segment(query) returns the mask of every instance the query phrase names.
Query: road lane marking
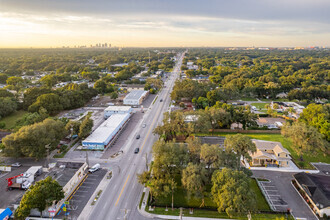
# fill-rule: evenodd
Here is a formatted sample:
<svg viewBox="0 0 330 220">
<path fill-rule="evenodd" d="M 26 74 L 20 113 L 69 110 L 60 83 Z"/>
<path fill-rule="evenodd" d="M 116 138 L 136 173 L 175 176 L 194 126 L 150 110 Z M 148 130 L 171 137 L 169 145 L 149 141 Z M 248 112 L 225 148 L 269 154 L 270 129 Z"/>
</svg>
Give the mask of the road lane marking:
<svg viewBox="0 0 330 220">
<path fill-rule="evenodd" d="M 115 204 L 116 207 L 118 203 L 123 192 L 128 180 L 130 176 L 128 174 L 128 176 L 121 191 L 119 196 Z"/>
</svg>

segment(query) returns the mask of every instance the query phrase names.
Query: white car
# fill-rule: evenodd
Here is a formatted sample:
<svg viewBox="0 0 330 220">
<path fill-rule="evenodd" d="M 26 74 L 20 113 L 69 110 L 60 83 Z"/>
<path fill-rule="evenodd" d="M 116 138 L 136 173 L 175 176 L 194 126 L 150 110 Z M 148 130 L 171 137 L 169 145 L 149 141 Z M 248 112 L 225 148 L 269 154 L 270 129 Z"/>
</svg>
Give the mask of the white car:
<svg viewBox="0 0 330 220">
<path fill-rule="evenodd" d="M 18 162 L 14 163 L 10 166 L 14 167 L 18 167 L 22 166 L 22 164 Z"/>
</svg>

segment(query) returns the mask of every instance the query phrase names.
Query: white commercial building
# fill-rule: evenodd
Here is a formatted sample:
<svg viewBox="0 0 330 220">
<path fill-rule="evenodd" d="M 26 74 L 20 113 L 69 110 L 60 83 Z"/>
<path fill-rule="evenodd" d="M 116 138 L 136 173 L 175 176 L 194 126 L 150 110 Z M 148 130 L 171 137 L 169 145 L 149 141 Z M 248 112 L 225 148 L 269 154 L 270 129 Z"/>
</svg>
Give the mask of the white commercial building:
<svg viewBox="0 0 330 220">
<path fill-rule="evenodd" d="M 87 149 L 96 150 L 103 150 L 112 143 L 120 132 L 125 126 L 129 120 L 129 119 L 131 115 L 130 113 L 127 113 L 123 114 L 114 114 L 112 115 L 105 121 L 90 135 L 84 140 L 82 142 L 83 148 Z"/>
<path fill-rule="evenodd" d="M 127 95 L 126 96 L 123 101 L 123 104 L 128 105 L 141 105 L 143 101 L 147 96 L 148 95 L 148 91 L 140 90 L 133 90 Z"/>
<path fill-rule="evenodd" d="M 121 114 L 130 113 L 132 112 L 132 108 L 129 106 L 111 106 L 107 107 L 104 111 L 104 118 L 106 119 L 110 117 L 111 115 L 116 114 Z"/>
</svg>

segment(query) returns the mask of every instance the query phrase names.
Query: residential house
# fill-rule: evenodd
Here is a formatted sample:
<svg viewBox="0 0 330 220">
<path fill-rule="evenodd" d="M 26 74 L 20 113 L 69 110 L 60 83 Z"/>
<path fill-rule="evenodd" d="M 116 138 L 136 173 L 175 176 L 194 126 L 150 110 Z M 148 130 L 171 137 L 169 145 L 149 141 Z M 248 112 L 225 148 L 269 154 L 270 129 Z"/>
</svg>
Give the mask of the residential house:
<svg viewBox="0 0 330 220">
<path fill-rule="evenodd" d="M 322 217 L 326 214 L 329 218 L 330 216 L 330 176 L 323 175 L 317 174 L 311 174 L 303 172 L 301 173 L 294 174 L 294 177 L 296 181 L 299 188 L 304 191 L 308 201 L 312 206 L 313 211 L 317 213 L 320 217 Z"/>
<path fill-rule="evenodd" d="M 284 148 L 280 142 L 276 142 L 260 140 L 252 139 L 252 142 L 256 145 L 257 151 L 254 153 L 250 153 L 252 160 L 250 164 L 250 166 L 259 166 L 278 167 L 285 167 L 289 166 L 289 163 L 291 159 L 290 154 L 288 150 Z"/>
<path fill-rule="evenodd" d="M 259 127 L 268 127 L 270 129 L 277 129 L 284 125 L 285 123 L 285 119 L 281 118 L 272 118 L 264 117 L 260 117 L 259 119 L 258 117 L 257 123 Z"/>
</svg>

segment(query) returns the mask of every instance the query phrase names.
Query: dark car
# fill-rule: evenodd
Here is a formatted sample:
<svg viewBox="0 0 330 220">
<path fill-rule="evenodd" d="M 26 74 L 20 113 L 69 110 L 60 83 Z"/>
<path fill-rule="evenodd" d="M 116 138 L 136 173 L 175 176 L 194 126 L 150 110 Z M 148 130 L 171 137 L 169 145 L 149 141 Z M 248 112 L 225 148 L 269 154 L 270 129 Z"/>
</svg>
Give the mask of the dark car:
<svg viewBox="0 0 330 220">
<path fill-rule="evenodd" d="M 160 102 L 163 102 L 163 99 L 160 99 Z"/>
<path fill-rule="evenodd" d="M 139 152 L 139 148 L 136 148 L 134 151 L 135 154 L 138 154 Z"/>
<path fill-rule="evenodd" d="M 140 139 L 140 135 L 138 134 L 136 137 L 136 139 Z"/>
</svg>

